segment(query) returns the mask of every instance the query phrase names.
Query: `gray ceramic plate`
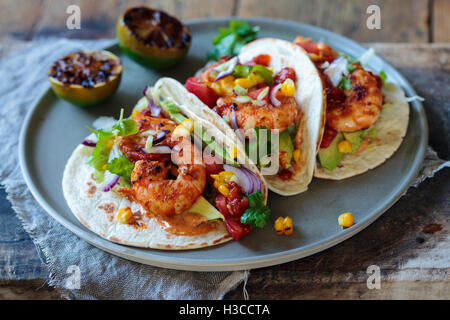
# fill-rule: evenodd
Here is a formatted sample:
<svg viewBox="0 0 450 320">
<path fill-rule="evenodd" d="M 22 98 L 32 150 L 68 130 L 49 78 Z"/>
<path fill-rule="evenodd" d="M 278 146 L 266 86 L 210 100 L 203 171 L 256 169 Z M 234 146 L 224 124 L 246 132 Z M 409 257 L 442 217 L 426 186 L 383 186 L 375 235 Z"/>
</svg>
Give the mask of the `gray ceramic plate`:
<svg viewBox="0 0 450 320">
<path fill-rule="evenodd" d="M 223 271 L 256 268 L 278 264 L 301 258 L 323 250 L 339 243 L 364 229 L 398 200 L 412 182 L 417 173 L 424 156 L 428 135 L 426 119 L 422 105 L 418 102 L 412 102 L 408 132 L 399 150 L 385 164 L 367 173 L 347 180 L 335 182 L 315 179 L 310 185 L 308 191 L 297 196 L 286 197 L 270 194 L 269 205 L 272 210 L 272 217 L 265 229 L 255 231 L 240 242 L 230 242 L 219 246 L 196 250 L 175 252 L 135 248 L 112 243 L 89 231 L 79 223 L 66 204 L 60 187 L 65 163 L 76 146 L 89 132 L 84 127 L 101 115 L 118 116 L 121 106 L 130 112 L 146 84 L 152 84 L 162 76 L 171 76 L 183 82 L 206 62 L 205 57 L 218 27 L 227 25 L 228 19 L 207 19 L 187 23 L 192 30 L 193 42 L 187 58 L 182 64 L 170 71 L 158 73 L 146 70 L 122 55 L 116 46 L 109 49 L 121 57 L 125 68 L 122 83 L 117 93 L 102 105 L 88 109 L 78 108 L 59 100 L 50 89 L 45 93 L 28 114 L 21 133 L 19 150 L 22 169 L 27 183 L 34 196 L 50 215 L 67 228 L 90 243 L 113 254 L 138 262 L 168 268 L 201 271 Z M 290 40 L 299 34 L 318 40 L 323 40 L 338 50 L 357 57 L 366 50 L 349 39 L 319 28 L 292 22 L 262 18 L 246 19 L 252 24 L 261 26 L 260 37 L 269 36 Z M 371 67 L 378 71 L 384 68 L 390 80 L 400 85 L 410 97 L 416 94 L 408 83 L 394 68 L 378 57 L 371 59 Z M 288 215 L 293 218 L 295 231 L 291 237 L 278 236 L 271 228 L 274 218 Z M 338 214 L 348 211 L 354 213 L 356 225 L 343 231 L 337 223 Z"/>
</svg>

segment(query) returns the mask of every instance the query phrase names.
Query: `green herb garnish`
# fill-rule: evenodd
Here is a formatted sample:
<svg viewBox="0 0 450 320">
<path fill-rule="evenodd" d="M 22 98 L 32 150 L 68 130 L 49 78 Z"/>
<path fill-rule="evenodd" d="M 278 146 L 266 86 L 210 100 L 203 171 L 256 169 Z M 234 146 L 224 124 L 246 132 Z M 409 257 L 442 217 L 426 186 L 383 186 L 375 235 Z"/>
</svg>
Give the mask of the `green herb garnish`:
<svg viewBox="0 0 450 320">
<path fill-rule="evenodd" d="M 269 208 L 263 204 L 264 198 L 264 194 L 259 190 L 249 195 L 245 194 L 249 201 L 249 206 L 241 217 L 241 222 L 244 224 L 259 228 L 264 228 L 267 223 L 269 217 L 271 212 Z"/>
<path fill-rule="evenodd" d="M 234 70 L 234 71 L 233 75 L 237 78 L 246 78 L 252 73 L 256 73 L 262 77 L 266 83 L 271 84 L 273 84 L 274 80 L 273 79 L 273 74 L 271 70 L 264 66 L 260 65 L 251 66 L 243 65 L 237 65 Z"/>
<path fill-rule="evenodd" d="M 219 28 L 219 33 L 213 38 L 212 43 L 215 46 L 209 51 L 208 58 L 211 60 L 218 60 L 222 56 L 234 56 L 238 55 L 240 50 L 242 46 L 251 41 L 255 39 L 259 30 L 258 26 L 251 27 L 246 21 L 240 20 L 231 20 L 227 29 L 223 27 Z"/>
<path fill-rule="evenodd" d="M 352 86 L 350 81 L 351 80 L 345 77 L 342 77 L 342 78 L 339 83 L 337 87 L 341 89 L 348 90 L 349 90 L 353 87 Z"/>
<path fill-rule="evenodd" d="M 126 156 L 124 155 L 119 155 L 119 157 L 112 159 L 111 162 L 107 163 L 106 168 L 106 169 L 112 173 L 128 179 L 129 180 L 131 176 L 131 174 L 134 168 L 134 163 L 130 162 Z"/>
<path fill-rule="evenodd" d="M 88 164 L 92 165 L 96 170 L 95 175 L 97 179 L 97 182 L 101 183 L 103 179 L 103 172 L 107 170 L 129 180 L 131 176 L 131 172 L 135 165 L 129 161 L 126 156 L 122 155 L 112 160 L 108 163 L 111 150 L 114 145 L 117 136 L 126 137 L 138 133 L 137 123 L 131 118 L 123 118 L 124 109 L 121 109 L 120 117 L 118 121 L 108 129 L 92 129 L 88 127 L 88 129 L 95 133 L 97 138 L 97 143 L 92 154 L 88 160 Z M 118 162 L 116 159 L 121 159 Z M 115 171 L 110 171 L 110 168 Z"/>
<path fill-rule="evenodd" d="M 381 70 L 379 74 L 379 76 L 380 76 L 382 80 L 382 84 L 384 85 L 387 79 L 387 76 L 384 70 Z"/>
</svg>

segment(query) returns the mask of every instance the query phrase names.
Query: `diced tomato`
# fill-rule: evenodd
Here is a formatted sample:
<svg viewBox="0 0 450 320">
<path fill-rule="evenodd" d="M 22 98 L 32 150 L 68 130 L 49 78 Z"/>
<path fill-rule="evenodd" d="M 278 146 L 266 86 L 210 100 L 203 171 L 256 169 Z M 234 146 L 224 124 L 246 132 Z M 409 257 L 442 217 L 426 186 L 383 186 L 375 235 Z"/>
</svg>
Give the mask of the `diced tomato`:
<svg viewBox="0 0 450 320">
<path fill-rule="evenodd" d="M 248 96 L 253 99 L 256 100 L 261 92 L 267 88 L 267 86 L 264 86 L 264 87 L 253 91 L 248 93 Z M 267 93 L 261 100 L 269 101 L 268 99 L 268 95 L 269 91 L 267 91 Z"/>
<path fill-rule="evenodd" d="M 252 59 L 253 64 L 256 65 L 262 65 L 268 67 L 270 63 L 271 59 L 271 56 L 266 54 L 260 54 Z"/>
<path fill-rule="evenodd" d="M 252 232 L 252 227 L 244 224 L 240 222 L 240 216 L 234 216 L 229 214 L 227 206 L 227 199 L 223 195 L 219 194 L 216 198 L 216 206 L 225 218 L 225 224 L 228 231 L 233 238 L 238 241 L 243 237 L 248 234 Z"/>
<path fill-rule="evenodd" d="M 207 86 L 207 84 L 199 77 L 191 77 L 186 80 L 185 86 L 188 91 L 196 95 L 200 100 L 211 108 L 215 106 L 218 96 L 214 90 Z"/>
<path fill-rule="evenodd" d="M 284 82 L 286 79 L 290 78 L 295 84 L 297 79 L 296 73 L 294 69 L 289 67 L 286 67 L 282 69 L 275 75 L 274 80 L 274 81 L 276 84 Z"/>
<path fill-rule="evenodd" d="M 287 169 L 285 169 L 281 170 L 278 174 L 278 175 L 281 179 L 285 181 L 290 180 L 291 180 L 292 176 L 293 176 L 293 172 Z"/>
<path fill-rule="evenodd" d="M 338 132 L 333 129 L 328 127 L 325 127 L 325 128 L 320 148 L 327 148 L 332 142 L 336 136 Z"/>
<path fill-rule="evenodd" d="M 204 164 L 205 162 L 207 176 L 207 180 L 208 184 L 213 184 L 214 180 L 215 179 L 211 178 L 211 174 L 217 174 L 222 171 L 224 170 L 223 165 L 221 159 L 218 158 L 212 155 L 204 155 L 203 158 Z"/>
<path fill-rule="evenodd" d="M 238 216 L 240 217 L 245 211 L 248 208 L 249 204 L 248 199 L 242 189 L 236 182 L 232 181 L 231 180 L 228 184 L 229 194 L 226 198 L 227 198 L 227 203 L 229 206 L 233 215 Z"/>
</svg>

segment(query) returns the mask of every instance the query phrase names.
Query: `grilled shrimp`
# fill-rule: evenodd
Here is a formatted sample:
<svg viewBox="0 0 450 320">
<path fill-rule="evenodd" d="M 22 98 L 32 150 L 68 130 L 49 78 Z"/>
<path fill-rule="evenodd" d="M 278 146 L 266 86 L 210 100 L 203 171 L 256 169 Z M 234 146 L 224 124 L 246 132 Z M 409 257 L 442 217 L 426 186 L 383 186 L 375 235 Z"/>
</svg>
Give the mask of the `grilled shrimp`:
<svg viewBox="0 0 450 320">
<path fill-rule="evenodd" d="M 189 139 L 170 136 L 176 125 L 169 120 L 160 118 L 142 117 L 143 121 L 138 122 L 140 132 L 148 130 L 155 130 L 158 126 L 167 130 L 166 135 L 162 143 L 172 148 L 172 154 L 167 158 L 154 160 L 143 149 L 145 142 L 136 135 L 123 138 L 120 144 L 122 151 L 129 157 L 127 151 L 132 153 L 137 160 L 131 176 L 132 188 L 119 188 L 118 192 L 141 205 L 145 209 L 147 216 L 155 216 L 159 215 L 168 216 L 181 213 L 189 209 L 203 192 L 206 184 L 206 169 L 201 157 L 201 153 Z"/>
<path fill-rule="evenodd" d="M 150 130 L 169 133 L 175 129 L 176 125 L 173 121 L 163 118 L 156 118 L 142 115 L 140 112 L 132 118 L 137 123 L 139 131 L 138 134 L 125 137 L 118 137 L 118 146 L 122 153 L 126 154 L 129 160 L 133 162 L 140 160 L 166 160 L 170 159 L 170 154 L 165 154 L 147 153 L 143 151 L 147 138 L 147 137 L 141 134 L 146 131 Z M 166 145 L 170 142 L 170 135 L 168 133 L 161 142 L 161 144 Z"/>
<path fill-rule="evenodd" d="M 377 77 L 370 72 L 364 70 L 358 63 L 353 66 L 357 68 L 349 77 L 352 88 L 344 92 L 345 96 L 343 103 L 332 103 L 327 105 L 326 122 L 328 126 L 339 132 L 352 132 L 368 128 L 377 121 L 382 107 L 383 99 L 381 91 L 381 84 Z"/>
<path fill-rule="evenodd" d="M 244 103 L 235 102 L 231 96 L 223 97 L 217 101 L 216 111 L 223 117 L 227 115 L 228 119 L 232 119 L 232 111 L 234 110 L 236 114 L 236 118 L 237 126 L 245 131 L 257 127 L 265 127 L 270 130 L 277 129 L 283 131 L 289 127 L 293 122 L 297 120 L 298 112 L 297 104 L 295 98 L 282 96 L 277 96 L 281 103 L 281 106 L 276 107 L 269 103 L 267 103 L 262 106 L 255 105 L 250 102 Z"/>
</svg>

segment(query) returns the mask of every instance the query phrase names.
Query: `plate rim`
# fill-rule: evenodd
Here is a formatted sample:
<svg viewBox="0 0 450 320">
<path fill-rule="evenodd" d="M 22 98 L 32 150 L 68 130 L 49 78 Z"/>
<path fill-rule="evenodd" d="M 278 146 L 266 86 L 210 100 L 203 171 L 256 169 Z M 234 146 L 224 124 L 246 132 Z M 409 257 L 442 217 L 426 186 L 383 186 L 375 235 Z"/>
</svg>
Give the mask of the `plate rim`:
<svg viewBox="0 0 450 320">
<path fill-rule="evenodd" d="M 305 246 L 274 253 L 257 256 L 226 259 L 212 259 L 204 260 L 196 258 L 189 259 L 174 257 L 167 258 L 155 257 L 147 258 L 132 253 L 137 249 L 144 249 L 117 244 L 104 239 L 90 231 L 76 225 L 60 214 L 44 199 L 32 178 L 26 157 L 26 139 L 33 116 L 44 97 L 52 92 L 48 83 L 27 113 L 20 131 L 18 148 L 19 152 L 19 162 L 23 177 L 32 195 L 46 212 L 70 231 L 87 242 L 107 252 L 126 259 L 144 264 L 173 269 L 191 271 L 228 271 L 245 270 L 265 267 L 284 263 L 303 258 L 327 249 L 338 244 L 355 235 L 370 225 L 399 200 L 409 187 L 417 175 L 424 159 L 429 136 L 428 123 L 423 104 L 419 101 L 410 102 L 416 107 L 419 117 L 419 124 L 423 126 L 423 133 L 412 165 L 402 185 L 397 187 L 396 192 L 377 213 L 361 221 L 353 227 L 343 231 L 339 236 L 330 236 Z M 357 42 L 334 32 L 315 26 L 302 23 L 295 21 L 261 17 L 244 17 L 245 21 L 256 23 L 266 22 L 276 24 L 281 27 L 288 26 L 293 27 L 298 26 L 322 33 L 327 33 L 357 47 L 366 49 Z M 406 78 L 395 68 L 381 57 L 377 56 L 385 67 L 386 66 L 403 82 L 402 89 L 411 95 L 416 95 L 415 90 Z M 204 18 L 185 21 L 186 25 L 190 27 L 207 23 L 226 23 L 237 17 L 218 17 L 214 18 Z M 116 42 L 104 49 L 109 49 L 118 46 Z"/>
</svg>

